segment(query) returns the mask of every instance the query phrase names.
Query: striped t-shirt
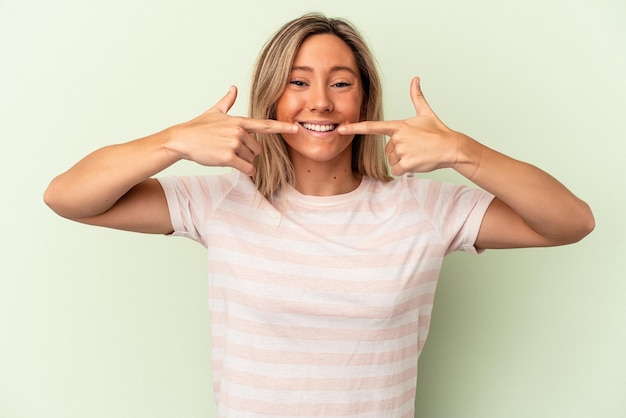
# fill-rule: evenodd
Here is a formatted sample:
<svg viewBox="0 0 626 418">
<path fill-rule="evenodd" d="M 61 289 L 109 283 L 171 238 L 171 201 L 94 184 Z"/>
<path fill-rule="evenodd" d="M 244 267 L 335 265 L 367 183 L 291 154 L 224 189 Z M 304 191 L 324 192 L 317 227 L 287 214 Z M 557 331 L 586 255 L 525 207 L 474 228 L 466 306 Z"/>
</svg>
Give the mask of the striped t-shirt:
<svg viewBox="0 0 626 418">
<path fill-rule="evenodd" d="M 444 255 L 456 250 L 475 252 L 474 244 L 483 216 L 493 196 L 481 190 L 406 176 L 388 183 L 364 177 L 358 188 L 346 194 L 323 197 L 302 195 L 293 189 L 272 203 L 260 197 L 249 177 L 237 172 L 215 176 L 161 178 L 176 235 L 191 237 L 208 248 L 209 301 L 212 323 L 212 356 L 214 387 L 219 417 L 255 418 L 266 417 L 347 417 L 374 418 L 413 417 L 417 374 L 417 361 L 428 332 L 436 284 Z"/>
</svg>

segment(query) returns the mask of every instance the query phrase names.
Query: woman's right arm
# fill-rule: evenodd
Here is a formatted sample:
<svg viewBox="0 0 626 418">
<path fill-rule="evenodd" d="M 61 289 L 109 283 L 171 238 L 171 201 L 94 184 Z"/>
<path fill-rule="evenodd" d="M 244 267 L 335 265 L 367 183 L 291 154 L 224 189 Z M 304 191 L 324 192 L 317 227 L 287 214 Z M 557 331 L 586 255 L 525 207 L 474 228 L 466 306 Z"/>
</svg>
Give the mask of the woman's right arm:
<svg viewBox="0 0 626 418">
<path fill-rule="evenodd" d="M 158 181 L 150 178 L 183 158 L 208 166 L 229 166 L 250 175 L 254 172 L 252 161 L 262 148 L 250 133 L 288 133 L 297 130 L 296 125 L 270 120 L 259 120 L 230 116 L 226 114 L 236 100 L 237 90 L 233 87 L 215 106 L 191 121 L 171 127 L 155 134 L 126 143 L 104 147 L 86 156 L 67 171 L 53 179 L 44 194 L 45 203 L 59 215 L 83 223 L 146 233 L 169 233 L 173 230 L 164 193 Z"/>
<path fill-rule="evenodd" d="M 107 146 L 86 156 L 67 171 L 53 179 L 44 194 L 45 203 L 60 216 L 83 223 L 141 232 L 162 233 L 172 232 L 166 199 L 159 183 L 151 177 L 181 159 L 165 148 L 171 134 L 167 130 L 156 134 L 123 144 Z"/>
</svg>

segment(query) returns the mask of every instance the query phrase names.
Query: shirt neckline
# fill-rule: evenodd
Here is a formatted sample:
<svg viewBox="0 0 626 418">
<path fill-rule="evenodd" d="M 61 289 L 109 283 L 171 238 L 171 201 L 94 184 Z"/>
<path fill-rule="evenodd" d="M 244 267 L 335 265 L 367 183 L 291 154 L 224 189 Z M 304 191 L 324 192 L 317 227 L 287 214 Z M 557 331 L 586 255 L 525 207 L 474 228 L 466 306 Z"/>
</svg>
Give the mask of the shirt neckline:
<svg viewBox="0 0 626 418">
<path fill-rule="evenodd" d="M 323 196 L 306 195 L 300 192 L 290 185 L 287 188 L 287 200 L 291 203 L 298 203 L 310 206 L 329 206 L 342 204 L 354 200 L 366 191 L 371 181 L 370 177 L 363 176 L 359 185 L 353 190 L 349 192 L 337 195 Z"/>
</svg>

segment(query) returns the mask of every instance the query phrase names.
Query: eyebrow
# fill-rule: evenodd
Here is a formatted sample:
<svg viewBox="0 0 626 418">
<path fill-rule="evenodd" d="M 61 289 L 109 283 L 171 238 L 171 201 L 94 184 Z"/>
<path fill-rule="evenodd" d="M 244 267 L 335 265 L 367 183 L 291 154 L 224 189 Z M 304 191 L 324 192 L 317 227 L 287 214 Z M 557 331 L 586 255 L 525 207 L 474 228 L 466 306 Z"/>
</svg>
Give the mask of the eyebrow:
<svg viewBox="0 0 626 418">
<path fill-rule="evenodd" d="M 356 76 L 358 75 L 354 70 L 354 69 L 348 66 L 333 66 L 330 70 L 331 73 L 336 72 L 343 71 L 347 71 L 351 73 Z M 299 71 L 312 72 L 314 71 L 312 67 L 306 66 L 296 66 L 292 67 L 291 71 Z"/>
</svg>

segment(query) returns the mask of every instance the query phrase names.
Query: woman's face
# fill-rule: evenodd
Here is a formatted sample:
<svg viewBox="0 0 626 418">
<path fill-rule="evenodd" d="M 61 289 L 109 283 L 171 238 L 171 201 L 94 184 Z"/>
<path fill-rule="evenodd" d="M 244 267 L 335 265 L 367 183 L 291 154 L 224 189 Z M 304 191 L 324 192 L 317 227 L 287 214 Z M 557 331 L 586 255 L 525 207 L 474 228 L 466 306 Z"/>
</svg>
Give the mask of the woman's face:
<svg viewBox="0 0 626 418">
<path fill-rule="evenodd" d="M 360 120 L 363 95 L 360 77 L 354 53 L 340 38 L 330 34 L 321 34 L 308 37 L 301 45 L 295 57 L 287 85 L 276 106 L 276 114 L 277 120 L 299 124 L 299 131 L 293 134 L 282 134 L 289 150 L 290 157 L 295 167 L 303 162 L 330 163 L 348 163 L 348 168 L 351 160 L 351 144 L 353 136 L 339 135 L 336 130 L 339 125 L 356 122 Z"/>
</svg>

